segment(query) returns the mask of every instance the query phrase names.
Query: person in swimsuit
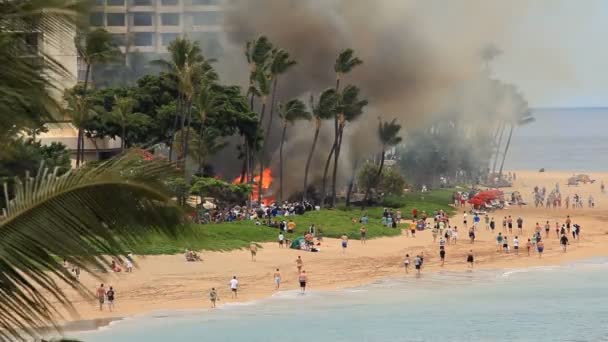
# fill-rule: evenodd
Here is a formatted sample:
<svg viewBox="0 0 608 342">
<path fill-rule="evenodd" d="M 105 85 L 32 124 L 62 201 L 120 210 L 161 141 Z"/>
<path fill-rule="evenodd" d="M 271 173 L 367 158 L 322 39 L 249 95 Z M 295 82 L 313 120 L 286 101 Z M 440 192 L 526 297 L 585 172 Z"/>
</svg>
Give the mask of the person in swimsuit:
<svg viewBox="0 0 608 342">
<path fill-rule="evenodd" d="M 346 234 L 343 234 L 341 238 L 341 243 L 343 254 L 345 254 L 346 250 L 346 249 L 348 246 L 348 238 Z"/>
<path fill-rule="evenodd" d="M 300 274 L 298 278 L 300 284 L 301 292 L 304 293 L 306 289 L 307 277 L 306 272 L 304 269 Z"/>
<path fill-rule="evenodd" d="M 366 236 L 367 230 L 365 226 L 363 226 L 360 228 L 361 240 L 361 244 L 365 244 L 366 242 Z"/>
<path fill-rule="evenodd" d="M 105 291 L 104 284 L 101 284 L 96 293 L 98 298 L 100 311 L 103 311 L 103 305 L 105 301 L 106 289 Z"/>
<path fill-rule="evenodd" d="M 495 251 L 499 252 L 502 245 L 503 239 L 502 233 L 499 232 L 496 238 L 497 244 L 497 250 Z"/>
<path fill-rule="evenodd" d="M 421 268 L 422 261 L 420 255 L 418 255 L 415 257 L 414 264 L 415 262 L 416 275 L 419 276 L 420 276 Z"/>
<path fill-rule="evenodd" d="M 281 279 L 281 275 L 278 268 L 277 268 L 273 276 L 275 281 L 276 289 L 277 291 L 280 287 Z"/>
<path fill-rule="evenodd" d="M 490 223 L 490 228 L 492 232 L 494 231 L 495 227 L 495 222 L 493 217 L 492 216 Z"/>
<path fill-rule="evenodd" d="M 258 249 L 257 250 L 257 245 L 252 241 L 250 245 L 250 247 L 251 257 L 252 261 L 256 261 L 256 257 Z"/>
<path fill-rule="evenodd" d="M 216 301 L 219 301 L 219 297 L 215 288 L 212 288 L 209 294 L 209 298 L 211 302 L 212 306 L 212 308 L 215 308 L 216 306 Z"/>
<path fill-rule="evenodd" d="M 517 227 L 520 234 L 524 233 L 523 232 L 523 219 L 520 217 L 518 217 L 517 222 Z"/>
<path fill-rule="evenodd" d="M 537 244 L 537 249 L 539 256 L 540 259 L 542 256 L 542 254 L 544 250 L 544 242 L 542 241 L 538 241 Z"/>
<path fill-rule="evenodd" d="M 238 298 L 238 289 L 239 283 L 236 277 L 237 276 L 233 276 L 233 279 L 231 279 L 230 284 L 232 295 L 232 296 L 234 299 Z"/>
<path fill-rule="evenodd" d="M 555 222 L 555 227 L 556 237 L 559 238 L 560 236 L 560 227 L 558 222 Z"/>
<path fill-rule="evenodd" d="M 507 220 L 508 228 L 509 233 L 512 233 L 513 223 L 512 217 L 509 215 Z"/>
<path fill-rule="evenodd" d="M 549 236 L 550 230 L 550 225 L 549 221 L 546 221 L 545 226 L 546 238 L 550 237 Z"/>
<path fill-rule="evenodd" d="M 509 253 L 508 241 L 508 237 L 506 236 L 504 236 L 503 241 L 503 250 L 505 253 Z"/>
<path fill-rule="evenodd" d="M 528 239 L 526 246 L 527 250 L 527 255 L 530 256 L 530 254 L 532 246 L 531 239 Z"/>
<path fill-rule="evenodd" d="M 409 273 L 409 269 L 410 259 L 409 254 L 406 254 L 404 262 L 405 273 L 407 274 Z"/>
<path fill-rule="evenodd" d="M 515 236 L 513 240 L 513 246 L 515 254 L 516 255 L 518 255 L 519 245 L 519 243 L 518 236 Z"/>
<path fill-rule="evenodd" d="M 301 256 L 298 256 L 297 260 L 296 258 L 296 265 L 298 270 L 298 274 L 300 274 L 303 266 L 303 262 L 301 258 Z"/>
<path fill-rule="evenodd" d="M 568 243 L 568 238 L 565 234 L 561 236 L 560 241 L 561 247 L 562 245 L 563 252 L 566 252 L 567 247 Z"/>
<path fill-rule="evenodd" d="M 467 256 L 467 263 L 468 263 L 470 268 L 473 268 L 474 264 L 474 257 L 473 252 L 474 251 L 470 250 Z"/>
<path fill-rule="evenodd" d="M 108 308 L 111 313 L 113 311 L 115 296 L 115 292 L 113 289 L 113 287 L 110 287 L 108 291 L 107 290 L 106 295 L 108 302 Z"/>
<path fill-rule="evenodd" d="M 441 245 L 439 253 L 441 262 L 441 267 L 445 266 L 444 265 L 446 252 L 444 247 L 442 246 Z"/>
<path fill-rule="evenodd" d="M 566 227 L 569 235 L 570 232 L 571 226 L 571 219 L 569 215 L 568 214 L 566 221 Z"/>
</svg>

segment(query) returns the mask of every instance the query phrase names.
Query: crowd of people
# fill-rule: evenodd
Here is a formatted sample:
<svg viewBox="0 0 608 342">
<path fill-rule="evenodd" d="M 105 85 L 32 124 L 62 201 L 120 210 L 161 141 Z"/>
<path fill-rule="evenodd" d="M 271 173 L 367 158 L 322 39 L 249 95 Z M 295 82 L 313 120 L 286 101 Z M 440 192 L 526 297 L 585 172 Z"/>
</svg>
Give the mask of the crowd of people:
<svg viewBox="0 0 608 342">
<path fill-rule="evenodd" d="M 560 189 L 559 184 L 556 184 L 554 188 L 549 191 L 544 187 L 535 186 L 533 192 L 535 207 L 556 208 L 560 208 L 564 207 L 567 209 L 577 209 L 584 208 L 586 203 L 588 208 L 595 208 L 595 200 L 591 194 L 587 197 L 586 201 L 584 197 L 576 193 L 571 198 L 568 194 L 563 198 Z M 603 190 L 603 182 L 601 186 Z"/>
<path fill-rule="evenodd" d="M 224 208 L 218 208 L 206 209 L 201 206 L 197 212 L 193 214 L 194 220 L 198 223 L 218 223 L 251 220 L 261 223 L 266 222 L 270 224 L 272 220 L 278 217 L 287 217 L 297 215 L 303 215 L 306 211 L 318 210 L 321 208 L 313 206 L 310 202 L 304 201 L 302 202 L 296 202 L 272 203 L 267 205 L 263 204 L 252 208 L 237 205 L 232 207 Z"/>
</svg>

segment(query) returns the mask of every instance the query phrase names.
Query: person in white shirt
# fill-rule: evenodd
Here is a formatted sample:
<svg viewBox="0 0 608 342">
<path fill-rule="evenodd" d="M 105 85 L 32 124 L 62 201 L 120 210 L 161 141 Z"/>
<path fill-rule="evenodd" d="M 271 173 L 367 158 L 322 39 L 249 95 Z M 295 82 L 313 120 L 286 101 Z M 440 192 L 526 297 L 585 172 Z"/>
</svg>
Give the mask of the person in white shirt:
<svg viewBox="0 0 608 342">
<path fill-rule="evenodd" d="M 238 298 L 237 290 L 238 291 L 239 282 L 236 277 L 237 276 L 233 276 L 233 279 L 230 280 L 230 285 L 232 293 L 232 297 L 234 298 Z"/>
<path fill-rule="evenodd" d="M 279 246 L 281 249 L 284 245 L 284 236 L 282 232 L 281 232 L 278 237 Z"/>
<path fill-rule="evenodd" d="M 513 240 L 513 248 L 514 246 L 515 255 L 518 255 L 519 245 L 519 241 L 517 236 L 515 236 Z"/>
</svg>

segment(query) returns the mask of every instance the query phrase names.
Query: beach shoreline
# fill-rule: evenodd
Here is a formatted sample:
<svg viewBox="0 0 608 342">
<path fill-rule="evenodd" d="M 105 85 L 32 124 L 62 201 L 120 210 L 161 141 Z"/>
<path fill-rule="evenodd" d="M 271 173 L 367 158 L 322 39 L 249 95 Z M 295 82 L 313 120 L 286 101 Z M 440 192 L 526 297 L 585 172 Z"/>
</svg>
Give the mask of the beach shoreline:
<svg viewBox="0 0 608 342">
<path fill-rule="evenodd" d="M 337 239 L 325 239 L 320 254 L 278 248 L 277 243 L 264 243 L 258 254 L 256 262 L 251 262 L 248 250 L 225 252 L 202 252 L 202 263 L 186 263 L 182 255 L 136 257 L 140 268 L 129 274 L 108 274 L 104 283 L 115 288 L 117 295 L 115 312 L 99 311 L 96 303 L 87 301 L 72 294 L 73 302 L 80 315 L 73 320 L 116 319 L 151 314 L 155 312 L 179 310 L 202 310 L 210 307 L 208 292 L 211 287 L 217 287 L 221 299 L 220 304 L 249 302 L 270 297 L 275 294 L 272 274 L 278 267 L 283 277 L 282 290 L 298 290 L 295 260 L 299 254 L 304 258 L 304 268 L 309 275 L 309 284 L 312 291 L 323 291 L 362 287 L 383 279 L 406 276 L 402 265 L 406 252 L 412 260 L 416 254 L 423 252 L 425 256 L 423 275 L 444 271 L 455 272 L 468 270 L 466 255 L 473 248 L 476 258 L 475 270 L 503 270 L 562 265 L 595 257 L 607 256 L 608 231 L 603 223 L 608 216 L 608 212 L 603 206 L 608 200 L 604 200 L 599 187 L 600 179 L 608 179 L 608 174 L 593 173 L 598 182 L 569 188 L 565 182 L 572 172 L 554 172 L 516 171 L 517 179 L 513 188 L 504 191 L 518 190 L 529 203 L 532 188 L 536 185 L 552 188 L 558 181 L 564 194 L 579 192 L 585 199 L 590 193 L 595 197 L 596 208 L 574 210 L 535 208 L 532 203 L 523 208 L 511 208 L 491 213 L 497 223 L 497 232 L 501 231 L 500 222 L 504 215 L 523 216 L 526 239 L 520 237 L 520 255 L 497 253 L 494 235 L 486 231 L 482 220 L 475 244 L 469 244 L 465 231 L 460 230 L 460 241 L 455 245 L 448 245 L 446 263 L 443 268 L 439 266 L 438 243 L 433 243 L 431 233 L 426 231 L 414 238 L 405 235 L 368 240 L 365 246 L 357 240 L 350 241 L 347 253 L 343 255 Z M 572 215 L 573 222 L 583 226 L 581 241 L 573 241 L 567 253 L 563 253 L 553 230 L 547 241 L 544 255 L 541 259 L 536 255 L 526 256 L 525 244 L 537 221 L 550 220 L 552 228 L 555 220 L 564 221 L 567 215 Z M 234 274 L 241 282 L 238 300 L 231 300 L 228 282 Z M 93 291 L 100 283 L 91 275 L 82 275 L 82 282 Z M 462 224 L 462 210 L 458 210 L 450 221 L 459 228 Z M 406 277 L 415 277 L 413 268 Z"/>
</svg>

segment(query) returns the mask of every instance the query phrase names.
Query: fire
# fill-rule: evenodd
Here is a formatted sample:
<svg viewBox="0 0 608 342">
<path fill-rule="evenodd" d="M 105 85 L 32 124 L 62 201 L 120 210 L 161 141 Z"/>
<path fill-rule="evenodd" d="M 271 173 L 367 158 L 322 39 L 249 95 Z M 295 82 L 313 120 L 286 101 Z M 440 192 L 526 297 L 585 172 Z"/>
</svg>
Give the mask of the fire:
<svg viewBox="0 0 608 342">
<path fill-rule="evenodd" d="M 275 201 L 275 197 L 268 193 L 273 181 L 272 172 L 270 168 L 266 168 L 263 170 L 262 189 L 262 203 L 267 205 Z M 258 191 L 258 185 L 260 181 L 260 176 L 259 175 L 255 175 L 252 183 L 253 187 L 251 197 L 250 199 L 253 201 L 257 201 L 259 192 Z M 233 180 L 232 184 L 239 184 L 242 176 L 238 176 Z"/>
</svg>

